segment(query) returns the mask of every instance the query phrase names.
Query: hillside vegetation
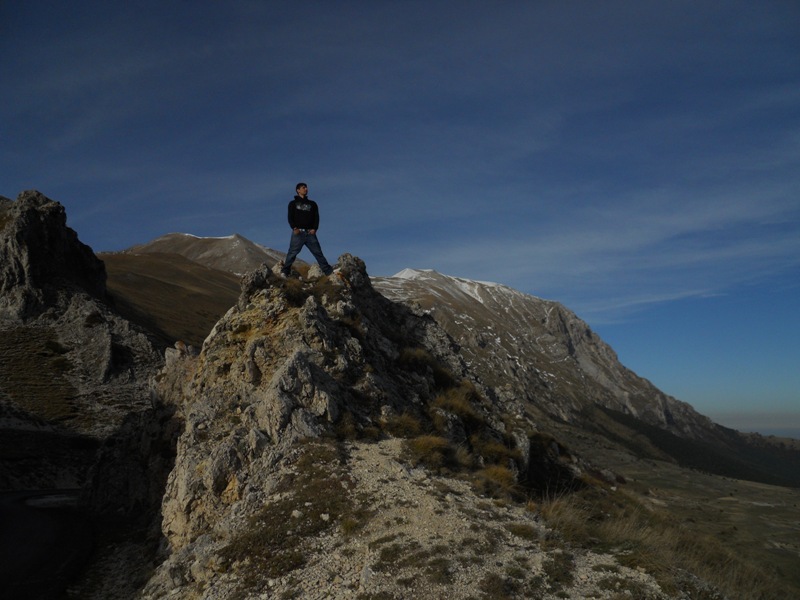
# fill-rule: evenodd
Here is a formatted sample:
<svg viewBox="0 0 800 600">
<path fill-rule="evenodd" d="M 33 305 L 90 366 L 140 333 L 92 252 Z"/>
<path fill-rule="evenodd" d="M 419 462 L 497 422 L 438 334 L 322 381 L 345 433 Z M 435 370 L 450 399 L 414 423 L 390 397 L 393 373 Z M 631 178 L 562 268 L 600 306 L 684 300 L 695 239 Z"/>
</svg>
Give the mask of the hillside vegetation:
<svg viewBox="0 0 800 600">
<path fill-rule="evenodd" d="M 171 346 L 178 340 L 199 347 L 215 323 L 235 302 L 239 294 L 239 277 L 227 272 L 217 270 L 189 260 L 180 255 L 151 253 L 146 254 L 106 253 L 99 255 L 105 264 L 108 277 L 107 287 L 114 306 L 121 315 L 151 331 L 162 345 Z"/>
</svg>

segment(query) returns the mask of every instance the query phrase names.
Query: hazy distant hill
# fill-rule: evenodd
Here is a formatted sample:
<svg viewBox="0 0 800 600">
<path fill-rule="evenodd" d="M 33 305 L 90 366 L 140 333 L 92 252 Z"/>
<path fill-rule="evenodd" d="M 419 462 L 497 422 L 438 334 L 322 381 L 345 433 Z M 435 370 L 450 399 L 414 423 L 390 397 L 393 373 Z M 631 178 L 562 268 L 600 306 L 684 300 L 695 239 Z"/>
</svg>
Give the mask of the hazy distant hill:
<svg viewBox="0 0 800 600">
<path fill-rule="evenodd" d="M 212 268 L 240 275 L 244 274 L 265 263 L 270 267 L 284 258 L 285 254 L 259 245 L 237 234 L 225 237 L 199 237 L 183 233 L 170 233 L 144 244 L 133 246 L 123 252 L 129 254 L 155 253 L 168 254 L 178 254 L 193 261 Z"/>
</svg>

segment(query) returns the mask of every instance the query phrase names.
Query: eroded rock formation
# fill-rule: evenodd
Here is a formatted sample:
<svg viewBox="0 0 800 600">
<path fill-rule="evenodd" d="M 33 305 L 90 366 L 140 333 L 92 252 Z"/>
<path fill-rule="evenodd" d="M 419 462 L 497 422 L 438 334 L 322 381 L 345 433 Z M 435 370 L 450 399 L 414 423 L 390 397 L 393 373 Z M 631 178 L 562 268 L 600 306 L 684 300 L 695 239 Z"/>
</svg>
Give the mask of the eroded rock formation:
<svg viewBox="0 0 800 600">
<path fill-rule="evenodd" d="M 509 420 L 494 406 L 490 391 L 470 375 L 450 337 L 430 317 L 417 315 L 402 305 L 389 301 L 373 289 L 362 260 L 342 255 L 336 274 L 328 278 L 312 271 L 308 281 L 283 280 L 265 266 L 243 277 L 241 298 L 215 326 L 198 356 L 182 348 L 170 351 L 157 388 L 165 403 L 174 405 L 184 425 L 163 502 L 163 532 L 169 544 L 169 554 L 146 589 L 145 596 L 155 598 L 172 592 L 188 598 L 202 590 L 206 597 L 225 597 L 247 583 L 256 589 L 267 584 L 259 564 L 279 583 L 299 574 L 300 565 L 287 565 L 283 538 L 309 555 L 308 561 L 325 560 L 325 544 L 340 538 L 342 527 L 378 527 L 366 506 L 378 501 L 368 498 L 379 480 L 397 470 L 404 471 L 402 437 L 421 452 L 417 459 L 451 473 L 462 472 L 489 492 L 496 486 L 552 485 L 553 490 L 580 484 L 581 462 L 553 440 L 536 435 L 534 422 Z M 356 476 L 355 456 L 384 465 L 388 472 Z M 325 461 L 312 460 L 313 477 L 296 467 L 323 446 Z M 306 490 L 333 478 L 338 482 L 320 498 Z M 353 573 L 371 567 L 360 556 L 343 570 Z M 326 541 L 304 535 L 304 527 L 331 535 Z M 357 518 L 341 507 L 360 504 L 366 512 Z M 299 525 L 287 533 L 274 533 L 295 518 Z M 260 533 L 263 521 L 281 521 Z M 311 525 L 302 518 L 309 513 L 319 514 Z M 250 540 L 255 534 L 265 538 L 254 547 Z M 337 503 L 330 500 L 343 493 L 347 499 Z M 346 591 L 329 589 L 327 598 Z M 414 476 L 427 480 L 421 467 Z M 382 460 L 377 455 L 386 450 L 390 456 Z M 397 496 L 399 504 L 412 500 Z"/>
</svg>

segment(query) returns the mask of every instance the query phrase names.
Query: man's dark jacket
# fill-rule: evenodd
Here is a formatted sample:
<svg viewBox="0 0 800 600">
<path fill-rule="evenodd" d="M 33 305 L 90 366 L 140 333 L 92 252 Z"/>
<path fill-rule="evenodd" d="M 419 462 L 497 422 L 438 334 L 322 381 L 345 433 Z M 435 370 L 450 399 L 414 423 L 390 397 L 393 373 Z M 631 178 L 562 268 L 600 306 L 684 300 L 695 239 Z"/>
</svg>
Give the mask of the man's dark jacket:
<svg viewBox="0 0 800 600">
<path fill-rule="evenodd" d="M 299 196 L 295 196 L 288 206 L 288 222 L 292 229 L 298 228 L 301 229 L 318 229 L 319 221 L 319 215 L 317 203 L 312 200 Z"/>
</svg>

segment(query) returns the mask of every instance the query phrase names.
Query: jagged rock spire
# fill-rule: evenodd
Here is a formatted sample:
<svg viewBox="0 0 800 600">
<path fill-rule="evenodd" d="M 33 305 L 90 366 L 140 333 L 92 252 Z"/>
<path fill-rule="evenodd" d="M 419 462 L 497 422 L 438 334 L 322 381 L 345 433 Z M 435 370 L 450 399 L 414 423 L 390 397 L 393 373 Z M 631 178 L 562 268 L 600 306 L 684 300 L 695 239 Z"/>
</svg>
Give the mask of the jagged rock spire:
<svg viewBox="0 0 800 600">
<path fill-rule="evenodd" d="M 98 298 L 105 297 L 106 274 L 104 264 L 95 256 L 90 247 L 80 242 L 75 231 L 67 227 L 64 206 L 36 191 L 25 191 L 20 194 L 15 202 L 5 199 L 0 200 L 0 317 L 22 319 L 39 314 L 71 291 L 79 290 Z"/>
</svg>

